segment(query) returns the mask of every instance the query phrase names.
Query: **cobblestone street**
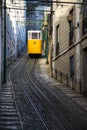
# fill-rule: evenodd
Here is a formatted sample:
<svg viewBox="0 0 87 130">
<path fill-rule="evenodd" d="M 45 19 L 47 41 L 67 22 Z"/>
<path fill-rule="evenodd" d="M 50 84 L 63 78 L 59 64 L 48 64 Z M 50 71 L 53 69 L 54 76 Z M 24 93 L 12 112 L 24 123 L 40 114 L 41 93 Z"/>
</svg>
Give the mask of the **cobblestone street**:
<svg viewBox="0 0 87 130">
<path fill-rule="evenodd" d="M 0 0 L 0 130 L 87 130 L 87 0 L 24 0 Z"/>
<path fill-rule="evenodd" d="M 58 83 L 58 81 L 53 78 L 52 79 L 49 72 L 50 70 L 49 69 L 49 65 L 46 64 L 46 59 L 44 59 L 46 58 L 42 59 L 39 61 L 40 71 L 41 74 L 39 75 L 46 81 L 44 82 L 49 82 L 49 81 L 53 83 L 51 84 L 50 82 L 50 85 L 52 85 L 56 87 L 62 92 L 66 95 L 76 103 L 81 106 L 81 107 L 87 111 L 87 98 L 79 94 L 75 91 L 68 87 L 60 83 Z"/>
<path fill-rule="evenodd" d="M 1 91 L 0 104 L 0 130 L 29 130 L 67 130 L 86 130 L 87 128 L 87 98 L 85 98 L 69 88 L 59 83 L 54 79 L 50 77 L 49 69 L 49 65 L 47 63 L 46 65 L 46 60 L 45 58 L 37 59 L 29 58 L 26 54 L 21 58 L 19 59 L 10 66 L 8 67 L 7 80 L 7 85 L 2 85 Z"/>
</svg>

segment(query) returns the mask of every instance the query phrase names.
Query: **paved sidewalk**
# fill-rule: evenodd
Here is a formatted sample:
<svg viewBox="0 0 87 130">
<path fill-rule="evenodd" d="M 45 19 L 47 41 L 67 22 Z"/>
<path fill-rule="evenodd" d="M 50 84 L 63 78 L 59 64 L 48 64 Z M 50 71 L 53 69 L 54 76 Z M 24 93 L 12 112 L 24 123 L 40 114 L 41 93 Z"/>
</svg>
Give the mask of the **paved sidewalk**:
<svg viewBox="0 0 87 130">
<path fill-rule="evenodd" d="M 46 59 L 45 58 L 41 58 L 40 60 L 39 58 L 39 68 L 41 72 L 42 74 L 43 72 L 43 77 L 45 80 L 49 80 L 55 84 L 57 84 L 57 88 L 71 99 L 78 104 L 84 109 L 87 111 L 87 97 L 84 97 L 76 92 L 70 88 L 66 86 L 64 86 L 64 85 L 60 83 L 56 80 L 55 79 L 50 77 L 50 75 L 49 70 L 50 72 L 49 68 L 49 64 L 46 64 Z"/>
</svg>

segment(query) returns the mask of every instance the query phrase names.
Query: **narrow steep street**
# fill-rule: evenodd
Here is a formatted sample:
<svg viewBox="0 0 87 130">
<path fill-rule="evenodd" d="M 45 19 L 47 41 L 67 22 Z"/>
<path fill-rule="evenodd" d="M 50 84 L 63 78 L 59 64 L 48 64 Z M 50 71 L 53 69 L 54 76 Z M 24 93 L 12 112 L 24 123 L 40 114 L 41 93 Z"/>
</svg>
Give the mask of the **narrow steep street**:
<svg viewBox="0 0 87 130">
<path fill-rule="evenodd" d="M 7 123 L 5 122 L 6 120 L 3 120 L 3 122 L 0 122 L 0 128 L 4 130 L 8 128 L 10 130 L 16 129 L 31 130 L 81 130 L 86 130 L 87 128 L 87 109 L 78 104 L 75 99 L 83 99 L 80 95 L 72 91 L 59 83 L 55 80 L 50 77 L 49 72 L 49 65 L 45 65 L 45 58 L 38 59 L 30 58 L 29 58 L 26 53 L 22 58 L 19 59 L 13 64 L 8 68 L 8 79 L 7 79 L 9 88 L 11 85 L 12 87 L 14 96 L 13 101 L 14 101 L 16 105 L 16 109 L 19 116 L 18 116 L 21 128 L 19 127 L 17 123 L 15 123 L 15 125 L 18 127 L 14 127 L 14 123 L 12 124 L 12 120 L 11 119 L 7 117 Z M 3 107 L 0 104 L 0 120 L 2 115 L 2 118 L 6 117 L 7 115 L 2 114 L 1 108 Z M 5 111 L 9 111 L 8 107 L 4 107 Z M 0 97 L 0 102 L 4 101 L 5 100 L 1 98 Z M 9 104 L 7 105 L 11 106 L 13 105 Z M 8 100 L 9 99 L 4 99 L 6 100 Z M 17 118 L 13 119 L 16 120 L 16 119 Z"/>
</svg>

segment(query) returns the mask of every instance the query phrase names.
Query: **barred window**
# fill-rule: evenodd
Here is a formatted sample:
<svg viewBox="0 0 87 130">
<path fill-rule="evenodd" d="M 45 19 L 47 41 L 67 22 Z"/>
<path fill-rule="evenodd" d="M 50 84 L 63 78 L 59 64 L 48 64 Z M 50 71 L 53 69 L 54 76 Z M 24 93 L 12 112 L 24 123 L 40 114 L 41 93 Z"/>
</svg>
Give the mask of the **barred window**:
<svg viewBox="0 0 87 130">
<path fill-rule="evenodd" d="M 73 54 L 70 58 L 70 77 L 73 77 L 74 75 L 74 58 Z"/>
<path fill-rule="evenodd" d="M 56 55 L 60 54 L 59 53 L 59 24 L 56 28 Z"/>
<path fill-rule="evenodd" d="M 82 27 L 82 35 L 83 35 L 87 34 L 87 0 L 83 0 L 83 4 L 84 3 L 82 7 L 83 12 L 83 16 Z"/>
<path fill-rule="evenodd" d="M 84 2 L 83 7 L 83 19 L 87 18 L 87 0 L 83 0 L 83 4 Z"/>
<path fill-rule="evenodd" d="M 61 0 L 56 0 L 56 6 L 57 8 L 60 4 Z"/>
</svg>

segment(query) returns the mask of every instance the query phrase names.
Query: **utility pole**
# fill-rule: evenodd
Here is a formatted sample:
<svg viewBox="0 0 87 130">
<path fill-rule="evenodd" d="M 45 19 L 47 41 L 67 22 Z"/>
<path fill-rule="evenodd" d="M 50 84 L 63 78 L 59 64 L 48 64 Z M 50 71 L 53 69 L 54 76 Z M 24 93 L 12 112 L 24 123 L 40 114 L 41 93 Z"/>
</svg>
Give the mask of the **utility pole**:
<svg viewBox="0 0 87 130">
<path fill-rule="evenodd" d="M 48 14 L 46 14 L 46 25 L 47 23 L 46 28 L 46 64 L 49 64 L 48 59 Z"/>
<path fill-rule="evenodd" d="M 3 83 L 6 83 L 6 0 L 4 0 L 4 68 L 3 72 L 4 70 L 3 79 Z"/>
<path fill-rule="evenodd" d="M 46 33 L 46 64 L 50 63 L 48 61 L 48 23 L 47 21 Z"/>
</svg>

